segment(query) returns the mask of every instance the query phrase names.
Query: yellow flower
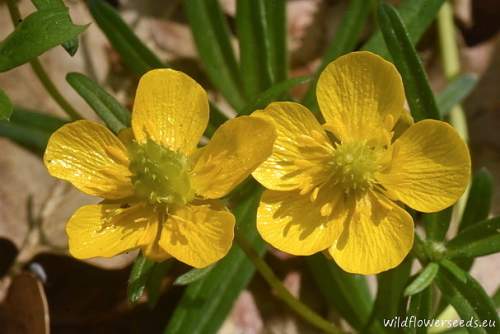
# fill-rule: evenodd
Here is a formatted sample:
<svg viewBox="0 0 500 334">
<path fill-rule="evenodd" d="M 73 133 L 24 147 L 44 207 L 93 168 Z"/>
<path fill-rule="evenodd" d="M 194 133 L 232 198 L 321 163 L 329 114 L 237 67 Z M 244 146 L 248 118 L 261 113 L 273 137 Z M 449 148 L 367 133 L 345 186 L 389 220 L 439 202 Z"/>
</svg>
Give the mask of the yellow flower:
<svg viewBox="0 0 500 334">
<path fill-rule="evenodd" d="M 206 92 L 191 78 L 179 71 L 160 69 L 147 72 L 139 82 L 132 115 L 132 129 L 123 130 L 118 137 L 98 123 L 82 120 L 63 126 L 51 136 L 44 157 L 44 162 L 51 175 L 70 182 L 81 191 L 105 199 L 101 204 L 81 207 L 69 220 L 66 229 L 69 239 L 69 250 L 74 257 L 83 259 L 99 256 L 108 257 L 140 247 L 148 258 L 158 260 L 173 257 L 194 267 L 205 267 L 223 257 L 232 246 L 235 218 L 218 199 L 226 195 L 270 155 L 275 135 L 273 126 L 260 118 L 241 117 L 228 121 L 216 131 L 211 141 L 203 148 L 196 147 L 208 123 L 209 107 Z"/>
<path fill-rule="evenodd" d="M 285 252 L 296 255 L 307 255 L 326 250 L 344 270 L 353 273 L 372 274 L 387 270 L 399 265 L 412 247 L 414 223 L 411 216 L 396 203 L 401 202 L 418 211 L 435 212 L 452 205 L 464 191 L 470 176 L 470 157 L 467 147 L 452 127 L 442 121 L 426 120 L 413 124 L 404 110 L 405 97 L 401 77 L 392 64 L 369 52 L 355 52 L 339 58 L 327 66 L 320 77 L 317 86 L 317 96 L 322 115 L 326 122 L 321 126 L 309 110 L 299 104 L 288 102 L 271 103 L 265 110 L 256 111 L 253 115 L 274 123 L 278 135 L 271 155 L 252 175 L 268 189 L 264 193 L 258 210 L 257 227 L 262 237 L 273 246 Z"/>
</svg>

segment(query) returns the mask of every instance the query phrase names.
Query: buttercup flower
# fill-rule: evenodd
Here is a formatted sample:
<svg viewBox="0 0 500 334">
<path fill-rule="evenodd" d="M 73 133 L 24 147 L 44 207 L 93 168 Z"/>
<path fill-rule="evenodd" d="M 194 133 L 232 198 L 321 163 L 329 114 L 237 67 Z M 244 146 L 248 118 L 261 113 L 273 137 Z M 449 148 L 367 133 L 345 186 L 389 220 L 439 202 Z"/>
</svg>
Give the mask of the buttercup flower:
<svg viewBox="0 0 500 334">
<path fill-rule="evenodd" d="M 404 110 L 405 96 L 401 77 L 392 64 L 369 52 L 355 52 L 339 58 L 327 66 L 320 77 L 317 86 L 317 98 L 325 123 L 321 126 L 311 112 L 300 104 L 286 102 L 272 103 L 264 110 L 255 112 L 254 116 L 273 122 L 278 133 L 272 154 L 252 175 L 268 189 L 264 193 L 258 210 L 257 227 L 262 237 L 273 246 L 285 252 L 296 255 L 307 255 L 326 250 L 344 271 L 371 275 L 399 265 L 412 247 L 414 228 L 412 217 L 400 206 L 399 202 L 421 212 L 435 212 L 452 205 L 464 191 L 470 176 L 470 157 L 467 147 L 452 127 L 442 121 L 428 120 L 413 123 Z"/>
<path fill-rule="evenodd" d="M 44 162 L 51 175 L 70 182 L 81 191 L 105 199 L 101 204 L 83 206 L 72 216 L 66 226 L 70 252 L 75 258 L 108 257 L 140 247 L 147 257 L 157 260 L 173 257 L 194 267 L 205 267 L 223 257 L 231 247 L 234 230 L 234 217 L 218 199 L 226 195 L 270 155 L 275 134 L 273 126 L 264 120 L 251 117 L 241 117 L 228 121 L 217 130 L 207 146 L 196 148 L 208 122 L 209 108 L 206 92 L 192 79 L 183 73 L 167 69 L 160 69 L 147 72 L 139 82 L 132 115 L 132 129 L 122 131 L 118 137 L 100 124 L 89 121 L 79 121 L 63 126 L 51 136 L 44 157 Z"/>
</svg>

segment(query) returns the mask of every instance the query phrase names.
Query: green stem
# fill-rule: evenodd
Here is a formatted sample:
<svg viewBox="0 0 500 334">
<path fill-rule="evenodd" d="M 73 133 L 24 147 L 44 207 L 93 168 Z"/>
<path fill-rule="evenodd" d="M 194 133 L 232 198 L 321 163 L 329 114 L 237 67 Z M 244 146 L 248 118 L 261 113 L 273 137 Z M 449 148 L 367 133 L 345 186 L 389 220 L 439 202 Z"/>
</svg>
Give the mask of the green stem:
<svg viewBox="0 0 500 334">
<path fill-rule="evenodd" d="M 238 244 L 252 262 L 261 275 L 272 288 L 278 297 L 300 316 L 312 325 L 327 333 L 336 334 L 343 333 L 337 327 L 320 316 L 296 298 L 286 289 L 267 264 L 257 253 L 249 242 L 241 235 L 237 233 L 235 237 L 238 243 Z"/>
<path fill-rule="evenodd" d="M 438 24 L 439 40 L 441 51 L 442 62 L 445 75 L 448 80 L 452 79 L 460 73 L 460 65 L 459 52 L 456 40 L 456 30 L 454 22 L 452 5 L 448 2 L 444 2 L 438 14 Z M 459 104 L 450 111 L 449 118 L 451 124 L 457 131 L 464 141 L 468 143 L 468 129 L 466 117 L 463 109 Z M 455 206 L 454 211 L 454 217 L 453 221 L 457 224 L 461 219 L 468 196 L 469 186 Z"/>
<path fill-rule="evenodd" d="M 72 120 L 82 119 L 82 117 L 70 104 L 62 95 L 59 91 L 46 72 L 37 57 L 30 62 L 31 67 L 46 90 L 52 97 L 55 101 Z M 11 19 L 15 27 L 21 22 L 21 17 L 19 9 L 17 6 L 16 0 L 7 0 L 7 4 Z"/>
<path fill-rule="evenodd" d="M 451 80 L 460 73 L 460 67 L 459 52 L 456 40 L 456 31 L 453 18 L 453 8 L 449 2 L 445 2 L 440 9 L 438 16 L 438 22 L 439 38 L 443 67 L 445 75 L 448 80 Z M 456 106 L 450 113 L 450 122 L 456 129 L 464 140 L 468 142 L 468 136 L 467 123 L 463 109 L 459 106 Z"/>
</svg>

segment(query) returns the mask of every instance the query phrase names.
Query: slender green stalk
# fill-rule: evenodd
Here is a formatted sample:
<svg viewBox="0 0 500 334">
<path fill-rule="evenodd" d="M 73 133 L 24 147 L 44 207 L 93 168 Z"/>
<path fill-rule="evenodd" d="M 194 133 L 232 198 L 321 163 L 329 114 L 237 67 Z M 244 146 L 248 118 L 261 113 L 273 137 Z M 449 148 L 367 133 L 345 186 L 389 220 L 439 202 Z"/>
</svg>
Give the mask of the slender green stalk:
<svg viewBox="0 0 500 334">
<path fill-rule="evenodd" d="M 253 263 L 257 270 L 266 281 L 274 290 L 277 296 L 302 318 L 317 328 L 327 333 L 336 334 L 342 333 L 343 332 L 334 325 L 320 316 L 296 298 L 286 289 L 267 264 L 257 253 L 252 246 L 242 235 L 237 233 L 235 237 L 238 243 L 238 244 L 248 257 Z"/>
<path fill-rule="evenodd" d="M 445 2 L 442 6 L 438 14 L 438 21 L 439 39 L 441 50 L 441 54 L 444 72 L 447 79 L 450 80 L 454 79 L 460 72 L 460 67 L 459 54 L 456 39 L 456 31 L 453 18 L 453 11 L 452 6 L 449 2 Z M 468 136 L 467 123 L 464 112 L 461 106 L 457 106 L 452 109 L 449 116 L 450 118 L 450 123 L 454 126 L 464 140 L 468 142 Z"/>
<path fill-rule="evenodd" d="M 31 67 L 46 90 L 51 96 L 54 100 L 72 120 L 82 119 L 82 117 L 71 105 L 62 95 L 57 88 L 50 78 L 38 59 L 39 58 L 34 58 L 30 63 Z M 15 0 L 7 0 L 7 4 L 12 22 L 16 27 L 21 21 L 21 16 Z"/>
<path fill-rule="evenodd" d="M 438 24 L 439 38 L 443 68 L 447 79 L 451 80 L 455 77 L 460 74 L 460 64 L 458 48 L 456 41 L 456 31 L 454 22 L 452 5 L 448 2 L 444 2 L 438 14 Z M 451 124 L 457 131 L 464 141 L 468 142 L 468 133 L 467 122 L 464 111 L 460 105 L 457 105 L 450 111 L 449 118 Z M 455 224 L 459 222 L 463 213 L 468 195 L 469 187 L 468 187 L 455 206 L 454 215 L 452 224 Z"/>
</svg>

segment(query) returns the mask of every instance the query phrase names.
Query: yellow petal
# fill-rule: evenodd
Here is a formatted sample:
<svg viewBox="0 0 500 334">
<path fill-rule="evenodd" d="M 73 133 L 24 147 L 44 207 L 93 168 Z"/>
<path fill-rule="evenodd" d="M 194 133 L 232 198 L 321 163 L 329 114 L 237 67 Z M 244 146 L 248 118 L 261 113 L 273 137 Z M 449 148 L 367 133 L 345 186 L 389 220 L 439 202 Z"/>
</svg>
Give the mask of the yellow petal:
<svg viewBox="0 0 500 334">
<path fill-rule="evenodd" d="M 399 265 L 409 252 L 413 244 L 413 220 L 407 212 L 386 198 L 368 193 L 356 201 L 351 213 L 350 219 L 346 219 L 342 225 L 342 232 L 334 244 L 329 250 L 330 255 L 342 269 L 348 272 L 368 275 L 388 270 Z"/>
<path fill-rule="evenodd" d="M 132 127 L 136 140 L 142 143 L 149 139 L 174 151 L 179 151 L 188 155 L 195 149 L 208 123 L 209 114 L 208 97 L 203 88 L 195 81 L 184 73 L 169 69 L 156 69 L 148 72 L 142 76 L 137 89 L 132 116 Z"/>
<path fill-rule="evenodd" d="M 354 52 L 338 58 L 327 66 L 320 76 L 317 86 L 317 95 L 318 103 L 329 129 L 342 141 L 355 140 L 384 140 L 387 135 L 383 133 L 392 129 L 403 109 L 405 98 L 402 80 L 394 65 L 373 53 L 363 51 L 361 52 Z"/>
<path fill-rule="evenodd" d="M 78 209 L 68 222 L 66 226 L 66 231 L 69 241 L 69 250 L 72 256 L 81 259 L 85 259 L 95 257 L 111 257 L 135 248 L 149 244 L 154 240 L 157 230 L 157 216 L 155 212 L 149 208 L 141 204 L 137 204 L 127 208 L 120 208 L 120 204 L 100 204 L 94 205 L 84 206 Z"/>
<path fill-rule="evenodd" d="M 393 146 L 393 156 L 390 168 L 378 176 L 379 181 L 387 190 L 390 197 L 401 201 L 414 209 L 424 212 L 432 212 L 439 211 L 454 204 L 463 193 L 469 181 L 471 164 L 469 152 L 467 146 L 452 127 L 444 122 L 432 120 L 424 120 L 413 125 L 396 140 Z"/>
<path fill-rule="evenodd" d="M 324 194 L 320 193 L 319 198 L 312 202 L 309 195 L 301 195 L 296 191 L 284 192 L 268 190 L 264 192 L 257 213 L 257 228 L 263 239 L 274 247 L 284 252 L 295 255 L 310 255 L 328 248 L 333 244 L 340 232 L 341 223 L 347 212 L 342 201 L 340 192 L 329 192 Z"/>
<path fill-rule="evenodd" d="M 65 125 L 56 131 L 50 138 L 44 156 L 44 162 L 50 174 L 55 177 L 68 181 L 84 193 L 109 199 L 116 199 L 128 197 L 134 193 L 130 179 L 131 174 L 128 168 L 129 162 L 126 149 L 120 140 L 106 128 L 98 123 L 82 120 Z"/>
<path fill-rule="evenodd" d="M 317 168 L 324 165 L 332 155 L 333 149 L 325 132 L 313 115 L 308 109 L 299 104 L 290 102 L 277 102 L 271 104 L 263 111 L 256 111 L 252 116 L 262 118 L 273 123 L 276 129 L 277 135 L 274 145 L 272 155 L 262 164 L 258 167 L 252 175 L 263 185 L 268 189 L 284 191 L 300 189 L 317 184 L 324 180 L 326 168 Z"/>
<path fill-rule="evenodd" d="M 175 209 L 169 213 L 167 220 L 164 224 L 160 240 L 160 246 L 167 252 L 180 261 L 197 268 L 205 267 L 217 261 L 226 255 L 231 247 L 234 235 L 234 228 L 235 220 L 233 215 L 229 212 L 225 210 L 220 210 L 215 207 L 208 205 L 190 205 Z"/>
<path fill-rule="evenodd" d="M 196 193 L 205 198 L 220 198 L 227 194 L 248 176 L 260 164 L 270 155 L 275 137 L 275 131 L 271 123 L 255 117 L 243 116 L 228 121 L 217 129 L 210 142 L 198 152 L 194 158 L 194 166 L 191 172 L 192 178 L 192 186 Z"/>
</svg>

